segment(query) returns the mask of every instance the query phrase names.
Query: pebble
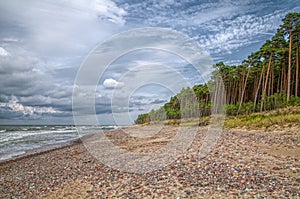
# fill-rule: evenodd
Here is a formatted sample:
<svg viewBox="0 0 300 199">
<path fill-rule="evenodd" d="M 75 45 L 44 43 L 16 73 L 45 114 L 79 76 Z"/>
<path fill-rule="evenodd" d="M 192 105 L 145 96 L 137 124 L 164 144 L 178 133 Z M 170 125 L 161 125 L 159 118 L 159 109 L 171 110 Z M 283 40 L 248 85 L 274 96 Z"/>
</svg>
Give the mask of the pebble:
<svg viewBox="0 0 300 199">
<path fill-rule="evenodd" d="M 87 184 L 83 191 L 87 195 L 86 198 L 106 198 L 110 197 L 127 198 L 196 198 L 200 198 L 209 195 L 215 198 L 226 198 L 230 197 L 237 198 L 271 198 L 276 197 L 299 198 L 300 171 L 298 157 L 286 156 L 272 154 L 264 148 L 260 149 L 257 145 L 269 146 L 270 150 L 275 143 L 278 148 L 293 146 L 291 147 L 299 147 L 299 134 L 296 138 L 284 134 L 280 136 L 270 133 L 245 131 L 234 133 L 227 131 L 221 136 L 213 151 L 204 158 L 197 157 L 203 138 L 204 130 L 200 129 L 191 147 L 187 153 L 172 163 L 159 170 L 143 174 L 124 173 L 110 168 L 102 164 L 92 157 L 81 143 L 42 154 L 7 162 L 0 163 L 0 195 L 4 198 L 58 198 L 63 195 L 60 190 L 68 185 L 70 189 L 70 193 L 79 191 Z M 76 180 L 77 184 L 71 185 Z"/>
</svg>

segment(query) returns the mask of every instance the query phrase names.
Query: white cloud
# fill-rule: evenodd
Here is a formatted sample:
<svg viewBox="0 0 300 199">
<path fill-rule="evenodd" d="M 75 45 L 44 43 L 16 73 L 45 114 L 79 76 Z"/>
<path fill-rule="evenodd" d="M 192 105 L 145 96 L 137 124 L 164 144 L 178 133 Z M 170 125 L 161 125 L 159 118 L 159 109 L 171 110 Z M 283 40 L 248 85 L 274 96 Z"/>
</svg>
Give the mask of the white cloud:
<svg viewBox="0 0 300 199">
<path fill-rule="evenodd" d="M 10 55 L 10 53 L 6 50 L 4 48 L 0 47 L 0 56 L 1 56 L 5 57 Z"/>
<path fill-rule="evenodd" d="M 3 38 L 2 41 L 5 42 L 18 42 L 19 40 L 15 38 L 11 37 L 7 37 L 9 38 Z"/>
<path fill-rule="evenodd" d="M 211 52 L 214 53 L 230 53 L 234 50 L 257 42 L 257 39 L 262 37 L 267 34 L 270 35 L 274 35 L 274 33 L 280 24 L 282 19 L 286 13 L 278 11 L 268 15 L 264 15 L 259 17 L 254 15 L 243 15 L 232 18 L 214 21 L 210 23 L 206 24 L 205 28 L 209 31 L 216 32 L 212 34 L 201 35 L 197 38 L 201 44 L 203 46 Z M 264 33 L 264 35 L 261 34 Z"/>
<path fill-rule="evenodd" d="M 0 112 L 0 116 L 6 117 L 17 118 L 21 115 L 31 116 L 30 118 L 43 114 L 52 115 L 53 117 L 70 114 L 72 106 L 72 85 L 77 69 L 89 51 L 98 43 L 123 27 L 125 21 L 124 17 L 126 13 L 123 9 L 118 7 L 113 1 L 107 0 L 103 1 L 91 0 L 55 1 L 52 0 L 40 1 L 29 0 L 25 2 L 17 0 L 0 1 Z M 13 100 L 10 100 L 12 95 L 17 97 Z"/>
<path fill-rule="evenodd" d="M 96 0 L 95 3 L 95 9 L 98 14 L 106 18 L 110 21 L 114 23 L 124 25 L 125 21 L 123 17 L 124 16 L 127 14 L 125 10 L 121 8 L 117 7 L 115 3 L 109 0 Z"/>
<path fill-rule="evenodd" d="M 119 82 L 111 78 L 107 79 L 105 79 L 103 83 L 103 86 L 108 89 L 118 88 L 122 88 L 124 85 L 124 83 L 123 82 Z"/>
<path fill-rule="evenodd" d="M 8 44 L 13 53 L 12 45 L 18 45 L 18 47 L 22 47 L 28 51 L 34 52 L 37 56 L 55 59 L 85 55 L 98 43 L 102 40 L 121 29 L 126 22 L 124 17 L 126 13 L 123 9 L 118 7 L 112 0 L 85 0 L 63 1 L 37 1 L 29 0 L 25 2 L 14 0 L 9 1 L 0 1 L 0 28 L 2 33 L 0 37 L 9 38 L 2 41 Z M 10 39 L 14 40 L 13 44 Z M 1 23 L 3 21 L 6 23 Z"/>
<path fill-rule="evenodd" d="M 7 103 L 0 103 L 0 107 L 8 107 L 11 111 L 16 112 L 22 113 L 24 115 L 31 115 L 31 116 L 35 114 L 49 113 L 51 114 L 56 113 L 58 112 L 51 107 L 39 107 L 27 106 L 20 104 L 17 99 L 14 95 L 11 100 Z"/>
<path fill-rule="evenodd" d="M 132 17 L 140 16 L 139 21 L 135 26 L 142 24 L 148 26 L 170 27 L 184 33 L 198 41 L 204 49 L 210 52 L 212 56 L 219 56 L 220 54 L 227 59 L 231 59 L 225 55 L 230 55 L 238 50 L 242 48 L 246 48 L 250 45 L 260 47 L 259 45 L 269 37 L 274 34 L 281 23 L 281 19 L 289 12 L 298 12 L 300 7 L 296 5 L 291 9 L 295 3 L 269 2 L 246 0 L 242 0 L 234 1 L 230 0 L 222 1 L 187 1 L 183 0 L 171 5 L 167 3 L 159 3 L 166 1 L 153 0 L 151 4 L 149 1 L 131 1 L 125 4 L 124 8 L 128 11 L 128 15 Z M 242 51 L 247 55 L 252 52 Z M 241 60 L 246 55 L 241 56 Z"/>
</svg>

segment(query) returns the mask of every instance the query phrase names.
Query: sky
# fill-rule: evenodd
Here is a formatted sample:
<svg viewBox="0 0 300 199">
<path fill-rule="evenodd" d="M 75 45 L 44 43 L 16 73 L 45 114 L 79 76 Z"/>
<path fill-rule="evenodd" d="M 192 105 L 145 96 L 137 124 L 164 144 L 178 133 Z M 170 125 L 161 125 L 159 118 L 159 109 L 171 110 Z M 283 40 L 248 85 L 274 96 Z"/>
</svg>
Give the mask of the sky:
<svg viewBox="0 0 300 199">
<path fill-rule="evenodd" d="M 75 84 L 78 72 L 87 58 L 97 47 L 117 34 L 137 28 L 165 28 L 176 31 L 190 38 L 199 44 L 212 60 L 213 63 L 223 61 L 228 64 L 239 64 L 252 52 L 257 51 L 264 42 L 272 37 L 281 23 L 281 19 L 289 12 L 300 12 L 300 4 L 295 0 L 278 1 L 270 0 L 159 0 L 140 1 L 136 0 L 75 0 L 71 1 L 37 0 L 12 0 L 0 2 L 0 124 L 73 124 L 74 110 L 72 104 L 75 95 L 73 91 L 80 87 Z M 164 84 L 156 82 L 144 84 L 136 84 L 141 80 L 155 78 L 168 80 L 181 87 L 194 85 L 205 81 L 196 75 L 197 71 L 185 58 L 160 49 L 141 49 L 121 55 L 107 66 L 104 73 L 100 74 L 94 93 L 87 93 L 85 89 L 80 90 L 80 96 L 94 96 L 94 111 L 100 125 L 117 124 L 122 125 L 132 123 L 138 114 L 147 112 L 157 108 L 167 102 L 180 88 L 173 90 L 169 87 L 171 83 Z M 129 85 L 137 85 L 127 97 L 127 101 L 118 98 Z M 120 43 L 111 43 L 110 50 L 116 51 L 120 46 L 129 45 L 124 41 Z M 122 122 L 117 119 L 120 112 L 125 114 L 129 117 Z M 118 100 L 122 100 L 124 107 L 114 108 Z M 82 118 L 88 120 L 87 113 L 82 113 Z M 186 83 L 177 83 L 180 78 Z"/>
</svg>

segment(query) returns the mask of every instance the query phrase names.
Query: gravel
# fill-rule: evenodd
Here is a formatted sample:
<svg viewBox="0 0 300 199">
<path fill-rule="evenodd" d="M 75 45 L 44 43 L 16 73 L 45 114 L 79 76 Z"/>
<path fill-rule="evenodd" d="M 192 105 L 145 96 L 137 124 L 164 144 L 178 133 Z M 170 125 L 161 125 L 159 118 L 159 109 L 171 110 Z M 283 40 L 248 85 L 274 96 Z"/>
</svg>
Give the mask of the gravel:
<svg viewBox="0 0 300 199">
<path fill-rule="evenodd" d="M 122 172 L 105 166 L 91 155 L 80 141 L 69 146 L 13 160 L 0 163 L 0 198 L 109 198 L 113 197 L 132 198 L 223 198 L 300 198 L 300 169 L 299 154 L 300 146 L 299 131 L 286 133 L 282 131 L 277 133 L 272 132 L 237 130 L 224 131 L 213 150 L 204 158 L 198 156 L 204 135 L 207 129 L 200 127 L 193 142 L 186 153 L 170 164 L 151 172 L 141 174 Z M 147 144 L 143 146 L 136 143 L 143 143 L 143 138 L 129 139 L 125 136 L 118 136 L 119 131 L 112 131 L 108 133 L 111 139 L 115 139 L 114 143 L 123 144 L 122 148 L 130 148 L 133 142 L 135 151 L 146 151 L 140 147 L 157 148 L 154 141 L 152 147 L 147 137 Z M 170 132 L 174 132 L 174 127 L 165 127 L 158 136 L 162 137 L 166 135 L 171 139 Z"/>
</svg>

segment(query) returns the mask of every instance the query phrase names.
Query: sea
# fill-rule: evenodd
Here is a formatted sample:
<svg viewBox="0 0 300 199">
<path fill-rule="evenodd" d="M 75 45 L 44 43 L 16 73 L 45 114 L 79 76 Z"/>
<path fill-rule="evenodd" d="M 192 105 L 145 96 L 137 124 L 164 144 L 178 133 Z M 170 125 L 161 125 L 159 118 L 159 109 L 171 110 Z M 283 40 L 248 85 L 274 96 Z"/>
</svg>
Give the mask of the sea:
<svg viewBox="0 0 300 199">
<path fill-rule="evenodd" d="M 103 131 L 111 130 L 119 128 L 116 126 L 66 126 L 41 125 L 37 126 L 0 126 L 0 161 L 4 161 L 15 157 L 25 155 L 33 151 L 40 151 L 47 150 L 67 145 L 85 135 L 97 133 L 103 133 Z"/>
</svg>

